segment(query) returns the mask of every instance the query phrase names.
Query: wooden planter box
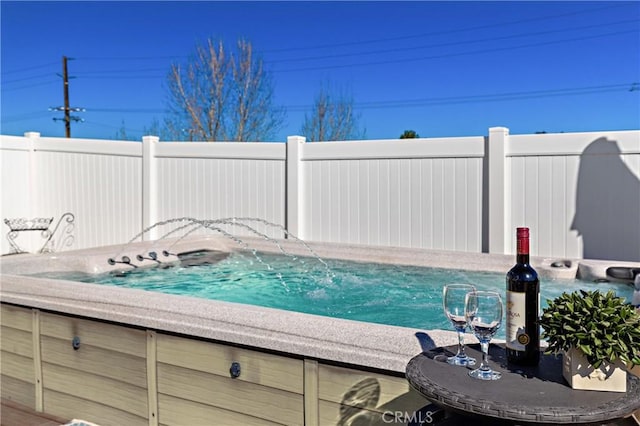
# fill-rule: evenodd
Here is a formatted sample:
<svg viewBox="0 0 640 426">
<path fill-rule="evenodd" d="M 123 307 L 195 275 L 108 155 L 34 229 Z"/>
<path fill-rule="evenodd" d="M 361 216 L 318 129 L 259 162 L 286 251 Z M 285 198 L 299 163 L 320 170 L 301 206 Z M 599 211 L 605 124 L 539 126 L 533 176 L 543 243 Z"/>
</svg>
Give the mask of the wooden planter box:
<svg viewBox="0 0 640 426">
<path fill-rule="evenodd" d="M 574 348 L 563 354 L 563 375 L 565 379 L 573 389 L 621 392 L 626 392 L 627 376 L 626 370 L 617 365 L 612 365 L 605 362 L 597 370 L 593 368 L 582 351 Z"/>
</svg>

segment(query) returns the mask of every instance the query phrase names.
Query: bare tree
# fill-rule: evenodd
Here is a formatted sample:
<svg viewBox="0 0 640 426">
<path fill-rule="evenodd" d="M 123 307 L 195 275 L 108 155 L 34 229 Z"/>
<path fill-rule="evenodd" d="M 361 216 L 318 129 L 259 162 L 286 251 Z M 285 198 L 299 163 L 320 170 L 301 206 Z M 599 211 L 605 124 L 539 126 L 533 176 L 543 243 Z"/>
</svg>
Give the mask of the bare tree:
<svg viewBox="0 0 640 426">
<path fill-rule="evenodd" d="M 300 132 L 309 141 L 329 141 L 355 139 L 363 138 L 365 134 L 365 130 L 360 130 L 358 124 L 360 116 L 354 112 L 353 104 L 354 106 L 353 98 L 350 94 L 343 90 L 337 89 L 332 89 L 328 83 L 324 83 L 315 99 L 310 117 L 306 113 Z"/>
<path fill-rule="evenodd" d="M 115 140 L 129 140 L 129 136 L 127 132 L 124 119 L 123 121 L 122 119 L 120 128 L 119 128 L 114 137 Z"/>
<path fill-rule="evenodd" d="M 265 70 L 261 59 L 254 55 L 251 43 L 243 40 L 238 41 L 236 50 L 228 55 L 222 40 L 215 43 L 210 39 L 204 44 L 197 44 L 195 54 L 184 67 L 178 64 L 173 64 L 167 79 L 168 83 L 168 104 L 170 115 L 166 122 L 167 128 L 172 137 L 179 140 L 234 141 L 262 141 L 273 137 L 278 129 L 282 126 L 284 118 L 284 110 L 276 106 L 273 100 L 273 87 L 271 78 Z"/>
<path fill-rule="evenodd" d="M 148 127 L 144 125 L 142 134 L 143 136 L 150 135 L 156 136 L 163 140 L 168 141 L 172 139 L 172 135 L 168 133 L 166 126 L 162 125 L 160 120 L 156 117 L 154 117 Z"/>
</svg>

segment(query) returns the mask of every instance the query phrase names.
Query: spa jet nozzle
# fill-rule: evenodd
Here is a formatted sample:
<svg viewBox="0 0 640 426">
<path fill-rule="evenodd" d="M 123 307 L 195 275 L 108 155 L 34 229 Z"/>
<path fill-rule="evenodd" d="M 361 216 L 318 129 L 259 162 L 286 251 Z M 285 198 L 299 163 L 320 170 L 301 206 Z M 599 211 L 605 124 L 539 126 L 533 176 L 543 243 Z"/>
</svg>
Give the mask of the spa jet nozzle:
<svg viewBox="0 0 640 426">
<path fill-rule="evenodd" d="M 121 264 L 125 264 L 130 266 L 134 268 L 138 268 L 136 267 L 138 266 L 131 263 L 131 259 L 127 256 L 122 256 L 121 260 L 119 261 L 116 260 L 112 258 L 109 258 L 108 261 L 109 265 Z"/>
<path fill-rule="evenodd" d="M 154 251 L 152 251 L 148 253 L 148 257 L 146 257 L 140 254 L 139 253 L 136 257 L 138 261 L 142 261 L 146 259 L 147 260 L 151 260 L 157 262 L 157 263 L 161 263 L 158 259 L 157 253 Z"/>
</svg>

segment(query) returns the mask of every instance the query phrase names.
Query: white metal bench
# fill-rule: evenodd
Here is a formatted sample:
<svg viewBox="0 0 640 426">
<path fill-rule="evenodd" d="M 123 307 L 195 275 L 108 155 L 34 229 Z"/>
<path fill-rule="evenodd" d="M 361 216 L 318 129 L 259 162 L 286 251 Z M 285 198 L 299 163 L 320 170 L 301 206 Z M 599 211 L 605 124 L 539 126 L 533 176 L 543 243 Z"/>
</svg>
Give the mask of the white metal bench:
<svg viewBox="0 0 640 426">
<path fill-rule="evenodd" d="M 61 224 L 65 221 L 64 227 L 61 231 L 65 234 L 61 246 L 65 245 L 68 246 L 73 242 L 73 232 L 75 216 L 71 213 L 67 212 L 61 216 L 53 229 L 50 228 L 55 218 L 35 218 L 31 219 L 21 218 L 5 218 L 4 223 L 8 226 L 10 230 L 7 234 L 7 238 L 14 254 L 27 252 L 17 244 L 16 239 L 21 233 L 28 232 L 40 232 L 42 238 L 45 240 L 38 252 L 42 253 L 54 251 L 53 237 L 58 230 Z"/>
</svg>

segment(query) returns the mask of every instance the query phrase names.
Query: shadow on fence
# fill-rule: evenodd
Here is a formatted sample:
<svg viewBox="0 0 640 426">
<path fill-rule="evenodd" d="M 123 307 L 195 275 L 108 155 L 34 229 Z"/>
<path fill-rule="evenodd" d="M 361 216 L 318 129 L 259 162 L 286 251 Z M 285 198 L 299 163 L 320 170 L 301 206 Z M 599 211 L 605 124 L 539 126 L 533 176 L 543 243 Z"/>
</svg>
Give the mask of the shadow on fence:
<svg viewBox="0 0 640 426">
<path fill-rule="evenodd" d="M 582 153 L 578 174 L 575 215 L 571 227 L 583 237 L 583 257 L 593 259 L 620 260 L 637 261 L 640 257 L 640 180 L 621 159 L 621 153 L 617 141 L 602 137 L 591 142 Z"/>
</svg>

